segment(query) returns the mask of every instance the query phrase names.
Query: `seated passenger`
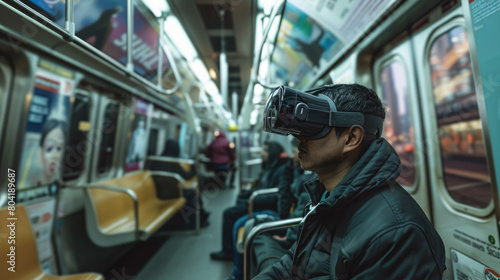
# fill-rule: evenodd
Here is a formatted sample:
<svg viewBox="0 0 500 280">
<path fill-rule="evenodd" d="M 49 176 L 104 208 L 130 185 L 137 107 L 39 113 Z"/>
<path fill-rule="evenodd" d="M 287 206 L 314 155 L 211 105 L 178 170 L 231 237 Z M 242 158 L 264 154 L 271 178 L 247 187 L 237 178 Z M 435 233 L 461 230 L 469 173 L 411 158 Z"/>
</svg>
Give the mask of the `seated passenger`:
<svg viewBox="0 0 500 280">
<path fill-rule="evenodd" d="M 184 189 L 183 194 L 186 199 L 186 205 L 168 222 L 166 227 L 173 229 L 187 229 L 194 228 L 195 224 L 195 218 L 191 219 L 191 215 L 195 213 L 196 203 L 200 208 L 200 226 L 208 226 L 208 218 L 210 213 L 204 210 L 201 196 L 198 196 L 198 203 L 196 201 L 196 189 Z M 196 174 L 196 168 L 194 164 L 190 166 L 190 170 L 185 171 L 179 163 L 175 162 L 153 161 L 150 168 L 151 170 L 164 171 L 175 173 L 179 175 L 186 180 L 192 179 Z M 172 138 L 166 141 L 162 156 L 167 157 L 179 158 L 180 154 L 180 148 L 178 142 Z M 158 189 L 162 187 L 160 185 Z"/>
<path fill-rule="evenodd" d="M 206 155 L 211 161 L 212 168 L 215 173 L 218 180 L 217 182 L 221 188 L 225 188 L 225 183 L 227 175 L 230 169 L 234 162 L 235 158 L 235 154 L 234 149 L 231 148 L 231 145 L 224 132 L 220 130 L 213 132 L 216 137 L 206 149 Z"/>
<path fill-rule="evenodd" d="M 320 108 L 330 107 L 330 119 L 311 118 L 307 121 L 292 124 L 292 128 L 298 133 L 301 166 L 318 174 L 318 179 L 304 184 L 313 201 L 307 208 L 300 226 L 297 240 L 280 260 L 257 275 L 255 279 L 441 279 L 445 268 L 445 247 L 439 235 L 425 214 L 410 194 L 396 182 L 401 170 L 401 162 L 395 150 L 381 135 L 385 111 L 380 99 L 374 91 L 357 84 L 337 84 L 324 86 L 307 93 L 284 89 L 280 98 L 268 99 L 270 103 L 295 96 L 308 94 L 308 102 Z M 277 133 L 290 127 L 273 127 L 274 123 L 264 127 Z M 306 130 L 314 124 L 324 125 L 320 131 Z M 316 114 L 325 112 L 311 108 L 306 114 Z M 266 109 L 274 105 L 266 104 Z M 355 119 L 361 114 L 363 118 Z"/>
<path fill-rule="evenodd" d="M 264 167 L 257 185 L 252 189 L 262 189 L 276 187 L 278 183 L 285 166 L 280 163 L 279 156 L 284 150 L 280 144 L 276 142 L 271 142 L 264 144 L 262 156 Z M 226 209 L 223 214 L 222 241 L 222 251 L 211 253 L 211 258 L 215 260 L 227 260 L 229 261 L 233 259 L 233 241 L 232 234 L 234 224 L 238 218 L 248 213 L 248 206 L 245 200 L 239 199 L 235 206 Z M 266 199 L 255 201 L 254 208 L 256 210 L 272 208 L 276 209 L 276 199 L 272 199 L 266 198 Z"/>
<path fill-rule="evenodd" d="M 298 156 L 298 141 L 294 138 L 292 152 L 292 157 L 287 164 L 278 184 L 279 191 L 278 194 L 278 211 L 268 210 L 264 210 L 252 213 L 252 216 L 257 220 L 255 225 L 260 222 L 260 217 L 263 216 L 263 222 L 267 221 L 298 217 L 302 216 L 303 211 L 305 206 L 309 200 L 309 196 L 305 191 L 303 184 L 308 181 L 318 177 L 313 172 L 305 171 L 301 168 Z M 258 247 L 259 257 L 264 257 L 266 267 L 271 265 L 282 257 L 291 246 L 296 238 L 296 228 L 290 228 L 286 233 L 286 237 L 277 236 L 273 237 L 264 234 L 264 238 L 269 237 L 268 242 L 263 243 L 259 241 Z M 234 249 L 234 263 L 233 272 L 229 280 L 243 280 L 243 254 Z M 239 229 L 249 220 L 248 215 L 244 215 L 236 221 L 233 230 L 233 239 L 235 245 L 237 242 Z M 295 210 L 290 214 L 291 209 Z M 256 249 L 254 241 L 254 249 Z"/>
</svg>

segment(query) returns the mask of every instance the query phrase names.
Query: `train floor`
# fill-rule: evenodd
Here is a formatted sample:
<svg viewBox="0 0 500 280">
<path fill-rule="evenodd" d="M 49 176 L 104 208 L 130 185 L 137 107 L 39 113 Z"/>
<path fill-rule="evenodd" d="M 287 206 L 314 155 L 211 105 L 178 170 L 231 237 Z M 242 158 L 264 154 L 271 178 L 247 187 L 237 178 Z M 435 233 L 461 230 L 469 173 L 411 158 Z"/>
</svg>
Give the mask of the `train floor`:
<svg viewBox="0 0 500 280">
<path fill-rule="evenodd" d="M 233 268 L 233 261 L 214 261 L 210 259 L 210 253 L 221 250 L 222 212 L 234 204 L 238 192 L 238 188 L 219 190 L 202 192 L 204 200 L 205 209 L 210 212 L 209 225 L 200 229 L 200 234 L 177 232 L 166 236 L 161 233 L 135 248 L 106 275 L 106 279 L 127 280 L 188 279 L 225 280 L 231 275 Z"/>
</svg>

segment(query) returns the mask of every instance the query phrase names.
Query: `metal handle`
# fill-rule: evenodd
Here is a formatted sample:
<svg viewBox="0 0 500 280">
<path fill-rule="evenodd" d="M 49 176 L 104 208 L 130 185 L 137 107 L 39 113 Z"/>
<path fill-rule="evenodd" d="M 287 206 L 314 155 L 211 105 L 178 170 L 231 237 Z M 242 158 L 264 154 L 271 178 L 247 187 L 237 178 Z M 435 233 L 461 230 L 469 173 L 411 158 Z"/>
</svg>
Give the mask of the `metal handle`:
<svg viewBox="0 0 500 280">
<path fill-rule="evenodd" d="M 135 235 L 137 240 L 140 240 L 139 220 L 138 209 L 138 199 L 136 194 L 133 190 L 125 188 L 121 188 L 113 186 L 102 185 L 92 184 L 93 185 L 73 186 L 66 186 L 64 187 L 73 189 L 86 188 L 96 188 L 119 192 L 124 193 L 128 195 L 132 198 L 134 206 L 135 230 Z"/>
<path fill-rule="evenodd" d="M 299 225 L 302 219 L 301 217 L 297 218 L 281 220 L 263 223 L 253 227 L 248 236 L 244 242 L 244 279 L 246 280 L 251 279 L 251 256 L 253 248 L 253 242 L 256 236 L 261 233 L 267 231 L 289 227 Z"/>
<path fill-rule="evenodd" d="M 254 191 L 251 195 L 248 202 L 248 214 L 250 219 L 252 216 L 254 206 L 253 206 L 255 198 L 258 196 L 273 194 L 279 193 L 278 192 L 279 189 L 275 187 L 276 188 L 272 188 Z"/>
</svg>

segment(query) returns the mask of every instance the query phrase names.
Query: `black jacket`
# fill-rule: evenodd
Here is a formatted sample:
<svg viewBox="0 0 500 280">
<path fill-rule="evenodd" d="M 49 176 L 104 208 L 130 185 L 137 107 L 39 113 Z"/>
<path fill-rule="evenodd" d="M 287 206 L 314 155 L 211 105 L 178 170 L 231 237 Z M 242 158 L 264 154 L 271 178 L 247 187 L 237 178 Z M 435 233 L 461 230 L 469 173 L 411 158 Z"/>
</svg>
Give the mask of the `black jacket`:
<svg viewBox="0 0 500 280">
<path fill-rule="evenodd" d="M 317 175 L 313 172 L 305 171 L 300 166 L 294 166 L 291 159 L 289 163 L 286 167 L 280 179 L 280 182 L 278 186 L 279 190 L 278 197 L 278 211 L 281 219 L 302 217 L 304 209 L 310 200 L 310 198 L 304 187 L 304 183 L 310 180 L 317 179 Z M 286 235 L 287 240 L 292 243 L 296 241 L 298 230 L 298 226 L 287 228 Z M 290 212 L 293 206 L 293 211 L 291 214 Z"/>
<path fill-rule="evenodd" d="M 319 202 L 326 188 L 318 181 L 309 182 L 306 187 L 311 196 L 311 202 L 306 209 L 306 214 L 300 226 L 298 239 L 287 254 L 277 263 L 264 271 L 254 279 L 440 279 L 445 268 L 445 249 L 440 237 L 416 202 L 395 180 L 400 173 L 400 163 L 398 155 L 385 139 L 379 139 L 374 142 L 362 157 L 324 201 Z"/>
</svg>

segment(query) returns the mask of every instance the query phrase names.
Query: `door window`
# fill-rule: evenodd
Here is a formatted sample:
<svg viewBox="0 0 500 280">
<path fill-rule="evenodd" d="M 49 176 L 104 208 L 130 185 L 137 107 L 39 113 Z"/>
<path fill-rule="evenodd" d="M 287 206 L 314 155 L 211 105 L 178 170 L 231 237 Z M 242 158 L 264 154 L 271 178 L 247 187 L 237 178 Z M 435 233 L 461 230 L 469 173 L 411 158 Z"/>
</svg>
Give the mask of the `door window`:
<svg viewBox="0 0 500 280">
<path fill-rule="evenodd" d="M 401 174 L 397 180 L 401 185 L 408 186 L 413 186 L 415 181 L 416 171 L 414 156 L 415 145 L 414 128 L 410 116 L 410 111 L 408 91 L 408 85 L 406 75 L 406 71 L 403 64 L 398 60 L 392 60 L 383 67 L 380 73 L 380 82 L 383 102 L 386 108 L 386 114 L 384 130 L 385 137 L 394 148 L 400 157 L 402 166 Z"/>
<path fill-rule="evenodd" d="M 486 208 L 491 202 L 491 186 L 486 162 L 481 121 L 479 115 L 470 59 L 468 42 L 465 28 L 461 26 L 456 26 L 439 36 L 432 42 L 429 55 L 429 60 L 437 122 L 444 182 L 447 190 L 452 199 L 459 203 L 478 208 Z"/>
<path fill-rule="evenodd" d="M 110 103 L 105 107 L 104 117 L 102 125 L 102 140 L 100 144 L 98 166 L 98 173 L 102 174 L 110 170 L 112 165 L 117 127 L 117 124 L 119 112 L 119 105 L 116 103 Z"/>
<path fill-rule="evenodd" d="M 83 171 L 86 154 L 88 148 L 88 144 L 87 140 L 91 125 L 89 120 L 90 116 L 90 99 L 88 96 L 81 94 L 76 94 L 72 102 L 72 107 L 69 126 L 68 127 L 68 142 L 66 146 L 63 166 L 62 167 L 62 176 L 64 180 L 69 180 L 77 178 Z"/>
</svg>

